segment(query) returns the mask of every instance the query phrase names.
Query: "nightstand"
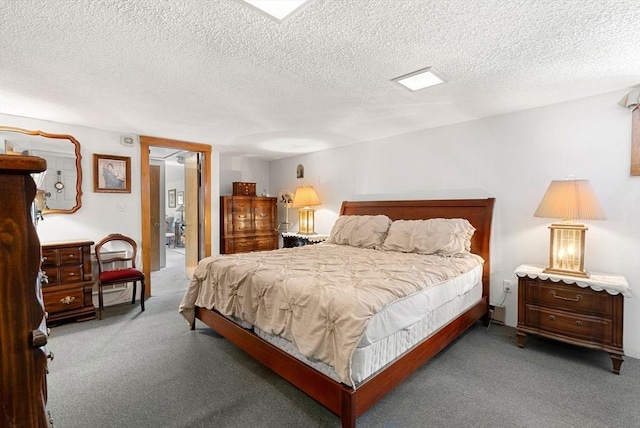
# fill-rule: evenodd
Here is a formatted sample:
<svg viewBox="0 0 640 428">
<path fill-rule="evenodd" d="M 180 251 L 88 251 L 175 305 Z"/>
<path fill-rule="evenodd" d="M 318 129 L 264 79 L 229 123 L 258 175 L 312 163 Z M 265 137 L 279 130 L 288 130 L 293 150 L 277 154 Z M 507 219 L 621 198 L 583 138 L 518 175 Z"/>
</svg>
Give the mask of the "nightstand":
<svg viewBox="0 0 640 428">
<path fill-rule="evenodd" d="M 286 232 L 282 234 L 283 240 L 283 248 L 291 248 L 308 245 L 320 243 L 325 241 L 330 236 L 326 235 L 304 235 L 293 233 Z"/>
<path fill-rule="evenodd" d="M 543 273 L 543 267 L 531 265 L 520 265 L 515 272 L 518 277 L 518 314 L 517 337 L 519 347 L 524 347 L 526 334 L 534 334 L 571 344 L 605 351 L 610 355 L 613 366 L 613 373 L 619 374 L 621 365 L 624 360 L 623 343 L 623 317 L 624 297 L 631 297 L 631 291 L 625 278 L 619 275 L 603 274 L 593 274 L 588 278 Z"/>
</svg>

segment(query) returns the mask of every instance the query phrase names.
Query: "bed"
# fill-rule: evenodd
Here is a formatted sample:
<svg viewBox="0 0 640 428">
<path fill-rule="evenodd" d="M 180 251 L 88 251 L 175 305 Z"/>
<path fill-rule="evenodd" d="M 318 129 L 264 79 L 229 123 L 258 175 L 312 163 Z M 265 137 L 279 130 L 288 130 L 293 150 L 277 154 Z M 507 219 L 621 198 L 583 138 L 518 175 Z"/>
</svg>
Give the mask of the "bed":
<svg viewBox="0 0 640 428">
<path fill-rule="evenodd" d="M 464 219 L 472 230 L 466 242 L 467 254 L 440 254 L 423 256 L 404 251 L 388 251 L 391 239 L 382 241 L 388 247 L 376 246 L 355 249 L 336 241 L 335 225 L 328 244 L 324 244 L 243 255 L 217 256 L 202 260 L 179 309 L 194 329 L 197 318 L 284 378 L 341 418 L 342 427 L 355 427 L 357 418 L 462 333 L 481 319 L 486 324 L 489 318 L 490 237 L 494 198 L 489 199 L 342 202 L 339 220 L 385 218 L 389 221 L 387 238 L 391 238 L 408 225 L 427 223 L 412 220 Z M 417 316 L 394 332 L 370 333 L 373 328 L 395 323 L 379 313 L 418 297 L 418 302 L 435 302 L 442 293 L 454 296 L 429 308 L 427 316 Z M 398 266 L 395 257 L 415 267 L 388 272 L 385 267 L 385 253 L 394 258 L 388 266 Z M 376 354 L 381 349 L 398 347 L 389 345 L 394 339 L 406 345 L 381 357 Z M 432 277 L 431 284 L 418 289 L 411 276 Z M 441 259 L 446 266 L 442 272 L 426 273 L 435 259 Z M 250 287 L 222 286 L 236 275 L 243 284 L 258 284 Z M 359 307 L 346 306 L 351 294 L 366 303 Z M 323 292 L 341 286 L 339 299 Z M 404 312 L 414 315 L 407 307 L 421 307 L 422 303 L 404 305 Z M 358 271 L 349 273 L 352 258 Z M 291 309 L 303 300 L 304 310 Z M 292 319 L 308 328 L 301 330 Z M 319 325 L 310 323 L 315 316 Z M 388 294 L 398 294 L 394 301 Z M 267 313 L 265 308 L 276 308 Z M 302 262 L 310 260 L 308 267 Z"/>
</svg>

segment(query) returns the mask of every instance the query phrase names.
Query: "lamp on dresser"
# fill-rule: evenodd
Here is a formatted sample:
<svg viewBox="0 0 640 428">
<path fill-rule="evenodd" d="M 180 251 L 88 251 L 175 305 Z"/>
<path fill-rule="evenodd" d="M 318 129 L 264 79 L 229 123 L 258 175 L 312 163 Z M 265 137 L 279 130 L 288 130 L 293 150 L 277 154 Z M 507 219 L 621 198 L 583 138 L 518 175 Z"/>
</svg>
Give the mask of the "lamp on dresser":
<svg viewBox="0 0 640 428">
<path fill-rule="evenodd" d="M 565 180 L 555 180 L 551 182 L 538 207 L 534 214 L 535 217 L 562 219 L 560 223 L 550 224 L 550 244 L 549 265 L 543 272 L 589 278 L 589 274 L 584 267 L 585 233 L 588 228 L 581 224 L 576 224 L 573 220 L 606 220 L 606 216 L 596 197 L 589 180 L 580 180 L 569 179 Z"/>
<path fill-rule="evenodd" d="M 314 216 L 315 210 L 309 207 L 321 204 L 319 198 L 313 186 L 299 186 L 296 190 L 293 200 L 292 207 L 299 208 L 299 229 L 298 234 L 305 235 L 312 235 L 316 234 L 314 227 Z"/>
</svg>

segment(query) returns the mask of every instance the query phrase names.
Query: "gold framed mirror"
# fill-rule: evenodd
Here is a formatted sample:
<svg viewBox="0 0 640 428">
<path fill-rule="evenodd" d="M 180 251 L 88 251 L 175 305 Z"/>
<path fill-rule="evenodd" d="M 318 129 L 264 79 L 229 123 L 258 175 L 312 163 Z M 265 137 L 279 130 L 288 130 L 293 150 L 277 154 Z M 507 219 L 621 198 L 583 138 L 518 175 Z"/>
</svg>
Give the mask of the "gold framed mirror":
<svg viewBox="0 0 640 428">
<path fill-rule="evenodd" d="M 73 136 L 64 134 L 52 134 L 37 130 L 30 130 L 14 127 L 0 126 L 0 152 L 9 155 L 20 155 L 37 156 L 43 158 L 47 161 L 47 169 L 45 175 L 37 178 L 38 194 L 43 214 L 71 214 L 75 212 L 81 207 L 82 185 L 82 174 L 80 144 Z"/>
</svg>

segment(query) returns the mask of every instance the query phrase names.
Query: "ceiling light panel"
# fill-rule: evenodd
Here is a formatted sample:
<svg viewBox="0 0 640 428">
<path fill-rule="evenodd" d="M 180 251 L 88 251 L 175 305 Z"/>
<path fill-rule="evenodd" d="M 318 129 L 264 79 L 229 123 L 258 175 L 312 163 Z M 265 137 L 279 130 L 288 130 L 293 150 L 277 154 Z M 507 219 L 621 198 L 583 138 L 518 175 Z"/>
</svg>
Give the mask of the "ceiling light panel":
<svg viewBox="0 0 640 428">
<path fill-rule="evenodd" d="M 258 9 L 279 20 L 283 20 L 284 19 L 295 11 L 309 0 L 244 0 L 245 2 Z"/>
<path fill-rule="evenodd" d="M 392 80 L 413 91 L 414 91 L 437 85 L 445 82 L 445 79 L 431 67 L 428 67 L 400 77 L 393 79 Z"/>
</svg>

